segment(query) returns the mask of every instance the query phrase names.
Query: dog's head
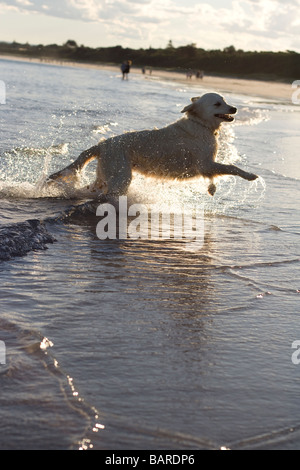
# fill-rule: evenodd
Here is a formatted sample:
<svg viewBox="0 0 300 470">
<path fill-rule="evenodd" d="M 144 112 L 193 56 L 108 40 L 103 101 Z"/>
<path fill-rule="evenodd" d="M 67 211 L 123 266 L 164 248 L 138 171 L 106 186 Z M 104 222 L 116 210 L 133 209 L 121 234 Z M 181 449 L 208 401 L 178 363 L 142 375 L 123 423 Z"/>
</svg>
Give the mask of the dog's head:
<svg viewBox="0 0 300 470">
<path fill-rule="evenodd" d="M 223 122 L 230 122 L 234 121 L 234 117 L 232 115 L 237 113 L 237 108 L 231 106 L 227 104 L 222 96 L 218 94 L 214 93 L 208 93 L 200 97 L 196 97 L 191 99 L 192 103 L 184 108 L 181 113 L 187 113 L 197 118 L 204 123 L 209 127 L 213 129 L 218 129 Z"/>
</svg>

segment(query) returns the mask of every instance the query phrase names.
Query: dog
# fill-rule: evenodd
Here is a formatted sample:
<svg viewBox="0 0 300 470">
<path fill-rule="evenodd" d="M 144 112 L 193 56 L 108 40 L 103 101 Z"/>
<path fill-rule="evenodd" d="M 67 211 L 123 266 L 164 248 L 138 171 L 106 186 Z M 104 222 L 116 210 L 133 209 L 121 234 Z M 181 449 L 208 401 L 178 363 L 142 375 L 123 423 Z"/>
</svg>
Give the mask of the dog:
<svg viewBox="0 0 300 470">
<path fill-rule="evenodd" d="M 235 175 L 250 181 L 257 179 L 257 175 L 246 172 L 234 165 L 227 165 L 216 162 L 218 147 L 218 132 L 222 123 L 233 122 L 238 109 L 227 104 L 221 95 L 214 93 L 208 93 L 200 97 L 191 98 L 191 103 L 181 111 L 186 115 L 168 126 L 158 129 L 130 132 L 104 140 L 80 154 L 77 160 L 66 168 L 48 177 L 47 183 L 51 184 L 57 180 L 70 181 L 76 180 L 86 165 L 92 160 L 97 159 L 96 182 L 90 187 L 91 191 L 113 196 L 126 195 L 132 180 L 132 172 L 136 171 L 144 175 L 164 179 L 171 179 L 184 180 L 199 177 L 203 177 L 209 180 L 208 192 L 212 197 L 216 191 L 215 178 L 224 175 Z"/>
</svg>

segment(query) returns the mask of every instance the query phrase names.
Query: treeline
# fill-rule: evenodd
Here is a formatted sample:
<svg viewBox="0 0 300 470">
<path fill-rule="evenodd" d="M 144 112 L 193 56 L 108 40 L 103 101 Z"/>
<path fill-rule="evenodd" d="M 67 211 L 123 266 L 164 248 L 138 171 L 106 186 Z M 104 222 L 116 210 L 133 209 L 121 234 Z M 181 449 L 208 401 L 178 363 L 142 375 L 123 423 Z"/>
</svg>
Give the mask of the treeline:
<svg viewBox="0 0 300 470">
<path fill-rule="evenodd" d="M 199 48 L 194 44 L 178 47 L 173 46 L 171 40 L 165 48 L 134 49 L 124 48 L 122 46 L 91 48 L 83 45 L 79 46 L 75 41 L 69 40 L 63 45 L 52 44 L 48 45 L 34 45 L 15 43 L 0 43 L 0 54 L 12 54 L 27 57 L 91 63 L 121 64 L 125 60 L 132 60 L 133 66 L 142 67 L 153 67 L 186 72 L 188 70 L 202 70 L 207 74 L 221 75 L 244 78 L 267 79 L 286 81 L 293 81 L 300 78 L 300 54 L 293 51 L 279 52 L 262 52 L 237 50 L 233 45 L 222 50 L 206 50 Z"/>
</svg>

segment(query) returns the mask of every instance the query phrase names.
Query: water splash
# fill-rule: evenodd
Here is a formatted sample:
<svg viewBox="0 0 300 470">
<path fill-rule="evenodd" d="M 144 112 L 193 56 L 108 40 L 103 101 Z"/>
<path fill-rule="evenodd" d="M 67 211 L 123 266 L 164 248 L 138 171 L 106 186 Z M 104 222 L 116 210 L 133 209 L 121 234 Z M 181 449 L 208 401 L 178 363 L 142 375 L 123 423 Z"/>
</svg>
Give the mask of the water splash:
<svg viewBox="0 0 300 470">
<path fill-rule="evenodd" d="M 29 147 L 17 148 L 5 153 L 0 166 L 0 197 L 18 199 L 56 198 L 71 199 L 94 198 L 96 194 L 89 191 L 88 186 L 95 177 L 95 169 L 92 163 L 80 177 L 79 181 L 70 183 L 61 182 L 50 185 L 45 184 L 47 178 L 52 170 L 54 158 L 59 157 L 61 166 L 70 164 L 69 143 L 56 144 L 54 138 L 52 144 L 44 148 L 33 148 Z M 237 187 L 237 179 L 233 177 L 216 178 L 218 188 L 216 196 L 212 198 L 206 193 L 209 181 L 202 178 L 184 181 L 156 181 L 138 174 L 134 174 L 129 196 L 135 201 L 148 203 L 156 203 L 160 201 L 170 204 L 181 204 L 192 205 L 204 203 L 213 212 L 224 212 L 228 209 L 244 203 L 250 199 L 254 200 L 253 195 L 258 195 L 258 201 L 263 197 L 265 190 L 264 182 L 260 179 L 263 192 L 259 192 L 259 187 L 257 182 L 245 185 L 245 189 L 238 188 L 238 198 L 236 197 Z M 219 138 L 219 151 L 217 159 L 222 163 L 231 164 L 235 163 L 242 159 L 235 145 L 235 137 L 234 126 L 223 126 Z M 263 112 L 246 108 L 241 111 L 240 120 L 244 124 L 263 118 Z M 111 134 L 111 127 L 118 126 L 117 122 L 108 122 L 103 125 L 93 127 L 92 133 Z M 52 117 L 59 120 L 58 129 L 63 128 L 65 121 L 65 115 Z"/>
<path fill-rule="evenodd" d="M 260 124 L 261 122 L 270 120 L 270 111 L 267 109 L 263 109 L 255 108 L 255 109 L 248 107 L 241 107 L 243 108 L 239 108 L 238 114 L 235 120 L 234 125 L 235 126 L 240 126 L 245 125 L 254 126 Z"/>
<path fill-rule="evenodd" d="M 0 166 L 0 198 L 5 199 L 30 199 L 58 197 L 69 198 L 76 197 L 76 188 L 65 185 L 47 186 L 45 184 L 46 179 L 49 174 L 52 161 L 54 157 L 62 158 L 67 162 L 66 158 L 69 153 L 69 143 L 58 144 L 54 144 L 44 148 L 25 147 L 21 148 L 15 148 L 6 152 L 2 156 Z"/>
</svg>

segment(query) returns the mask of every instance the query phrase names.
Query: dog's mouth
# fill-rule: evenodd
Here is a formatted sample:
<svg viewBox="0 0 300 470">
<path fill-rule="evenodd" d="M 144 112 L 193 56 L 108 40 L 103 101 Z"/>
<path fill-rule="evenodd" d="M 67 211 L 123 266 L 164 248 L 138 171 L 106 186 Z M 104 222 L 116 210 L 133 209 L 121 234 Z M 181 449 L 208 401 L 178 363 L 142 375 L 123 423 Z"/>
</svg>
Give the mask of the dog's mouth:
<svg viewBox="0 0 300 470">
<path fill-rule="evenodd" d="M 216 117 L 222 120 L 227 122 L 231 122 L 234 121 L 234 117 L 232 115 L 228 114 L 215 114 L 215 118 Z"/>
</svg>

